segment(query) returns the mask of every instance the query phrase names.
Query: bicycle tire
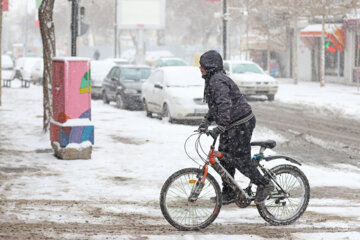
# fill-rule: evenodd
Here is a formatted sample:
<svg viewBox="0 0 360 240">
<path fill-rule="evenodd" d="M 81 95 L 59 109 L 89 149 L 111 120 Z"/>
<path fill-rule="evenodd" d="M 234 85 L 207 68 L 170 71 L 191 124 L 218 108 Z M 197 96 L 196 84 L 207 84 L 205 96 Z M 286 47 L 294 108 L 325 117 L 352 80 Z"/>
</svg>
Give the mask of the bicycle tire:
<svg viewBox="0 0 360 240">
<path fill-rule="evenodd" d="M 276 177 L 277 181 L 284 189 L 284 190 L 289 192 L 290 196 L 289 198 L 284 198 L 287 199 L 283 202 L 276 203 L 276 198 L 271 198 L 267 200 L 263 203 L 256 206 L 260 215 L 264 220 L 273 225 L 288 225 L 292 223 L 298 219 L 305 211 L 308 205 L 310 197 L 310 188 L 308 180 L 304 173 L 298 168 L 292 165 L 280 165 L 275 167 L 270 170 Z M 292 214 L 287 217 L 280 218 L 275 216 L 269 208 L 276 208 L 280 209 L 283 204 L 282 209 L 285 211 L 284 203 L 291 206 L 293 200 L 289 200 L 294 196 L 298 196 L 295 194 L 302 195 L 299 206 L 295 210 Z M 292 187 L 290 184 L 285 184 L 284 175 L 286 174 L 293 177 Z M 297 180 L 300 187 L 296 187 L 294 179 Z M 300 186 L 304 190 L 301 192 Z M 276 205 L 270 205 L 274 203 Z"/>
<path fill-rule="evenodd" d="M 196 177 L 202 170 L 195 168 L 188 168 L 177 171 L 166 180 L 161 190 L 160 197 L 160 205 L 162 213 L 166 220 L 173 226 L 179 230 L 184 231 L 194 231 L 202 229 L 208 226 L 215 220 L 219 213 L 222 205 L 222 197 L 219 185 L 213 176 L 208 173 L 206 178 L 205 185 L 201 192 L 197 201 L 193 203 L 187 200 L 191 191 L 195 185 L 193 181 L 199 179 Z M 185 221 L 181 223 L 175 215 L 175 211 L 171 205 L 175 203 L 178 204 L 174 207 L 179 215 L 183 209 L 185 214 L 188 213 L 190 218 L 192 214 L 198 214 L 197 209 L 201 213 L 209 214 L 201 220 L 200 217 L 194 222 L 193 219 L 186 219 L 186 215 L 184 216 L 180 215 Z M 176 195 L 174 188 L 178 186 L 174 184 L 181 184 L 182 192 L 182 196 L 178 195 L 174 197 L 168 193 L 170 189 L 172 194 Z M 209 206 L 209 208 L 205 210 L 205 206 Z"/>
</svg>

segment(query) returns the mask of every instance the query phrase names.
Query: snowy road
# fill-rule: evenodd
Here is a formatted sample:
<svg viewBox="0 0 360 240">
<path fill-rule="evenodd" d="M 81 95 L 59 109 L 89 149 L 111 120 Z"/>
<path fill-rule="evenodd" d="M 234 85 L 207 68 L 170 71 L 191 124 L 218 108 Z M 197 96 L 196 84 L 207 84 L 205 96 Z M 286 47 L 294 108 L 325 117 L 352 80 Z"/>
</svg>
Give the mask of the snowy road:
<svg viewBox="0 0 360 240">
<path fill-rule="evenodd" d="M 276 101 L 272 103 L 267 102 L 251 101 L 258 123 L 265 126 L 287 138 L 286 141 L 277 146 L 277 151 L 296 157 L 309 164 L 317 164 L 325 166 L 341 163 L 351 164 L 360 167 L 360 120 L 347 118 L 330 113 L 325 113 L 299 105 L 291 105 Z"/>
<path fill-rule="evenodd" d="M 18 238 L 51 239 L 223 239 L 360 239 L 360 169 L 346 161 L 316 164 L 317 154 L 323 155 L 326 148 L 331 142 L 332 136 L 325 137 L 329 143 L 323 144 L 320 140 L 322 136 L 306 132 L 310 137 L 304 137 L 318 143 L 318 149 L 308 149 L 309 156 L 316 156 L 313 162 L 304 155 L 300 155 L 308 145 L 301 146 L 298 155 L 295 148 L 299 145 L 293 142 L 300 131 L 296 126 L 302 124 L 300 120 L 296 122 L 291 118 L 285 123 L 296 125 L 293 130 L 288 131 L 263 119 L 264 109 L 276 109 L 284 105 L 279 100 L 273 103 L 251 102 L 258 116 L 258 124 L 254 133 L 254 140 L 273 138 L 279 143 L 279 147 L 274 149 L 280 153 L 284 150 L 295 154 L 305 161 L 302 169 L 308 177 L 312 190 L 309 206 L 304 215 L 292 225 L 279 227 L 270 226 L 261 218 L 254 206 L 244 209 L 236 208 L 234 204 L 222 208 L 219 216 L 212 225 L 200 232 L 179 232 L 168 224 L 162 216 L 159 207 L 159 194 L 161 186 L 171 173 L 185 167 L 197 167 L 184 154 L 183 145 L 185 138 L 193 132 L 194 126 L 169 124 L 157 119 L 146 118 L 144 112 L 119 110 L 112 105 L 105 105 L 100 101 L 93 101 L 93 119 L 95 126 L 95 144 L 92 160 L 62 161 L 53 156 L 48 136 L 41 133 L 42 97 L 40 88 L 33 86 L 29 89 L 12 88 L 3 90 L 3 105 L 0 110 L 0 239 Z M 237 174 L 240 184 L 246 184 L 246 179 Z M 294 104 L 284 108 L 298 108 Z M 348 153 L 346 147 L 343 152 L 352 156 L 352 152 Z M 277 117 L 272 122 L 280 121 Z M 296 113 L 288 111 L 289 115 Z M 304 140 L 298 142 L 303 144 Z"/>
</svg>

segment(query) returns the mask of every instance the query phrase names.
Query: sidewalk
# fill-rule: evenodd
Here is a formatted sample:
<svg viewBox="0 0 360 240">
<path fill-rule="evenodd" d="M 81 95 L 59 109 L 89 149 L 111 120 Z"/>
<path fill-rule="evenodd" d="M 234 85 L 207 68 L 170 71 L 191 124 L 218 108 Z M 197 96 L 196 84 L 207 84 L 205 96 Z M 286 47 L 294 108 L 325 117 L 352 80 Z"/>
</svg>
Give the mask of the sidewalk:
<svg viewBox="0 0 360 240">
<path fill-rule="evenodd" d="M 338 116 L 344 115 L 346 117 L 360 119 L 360 94 L 356 86 L 349 86 L 331 83 L 328 83 L 322 88 L 318 82 L 300 82 L 295 86 L 292 79 L 278 79 L 279 85 L 279 90 L 275 97 L 275 100 L 287 103 L 304 105 L 308 107 L 312 108 L 316 111 L 331 113 Z"/>
<path fill-rule="evenodd" d="M 136 239 L 140 237 L 146 239 L 269 239 L 261 236 L 270 236 L 274 239 L 321 239 L 324 235 L 328 239 L 360 239 L 359 219 L 360 203 L 357 197 L 359 193 L 360 171 L 355 167 L 342 164 L 335 169 L 302 165 L 301 168 L 308 177 L 313 192 L 307 212 L 295 223 L 285 227 L 276 227 L 266 224 L 253 206 L 246 209 L 238 209 L 235 205 L 225 206 L 214 223 L 205 232 L 180 232 L 171 227 L 164 219 L 159 208 L 159 193 L 164 182 L 173 172 L 186 167 L 198 167 L 184 154 L 184 141 L 194 131 L 194 126 L 171 124 L 155 119 L 146 118 L 144 111 L 129 111 L 117 109 L 114 104 L 106 105 L 99 101 L 92 101 L 92 114 L 95 127 L 95 143 L 91 160 L 62 161 L 55 158 L 51 148 L 48 134 L 42 134 L 42 87 L 33 86 L 23 89 L 15 87 L 3 90 L 3 104 L 0 108 L 0 236 L 23 239 L 31 237 L 35 239 L 53 238 L 58 239 Z M 330 84 L 323 89 L 311 83 L 300 83 L 297 87 L 285 81 L 280 83 L 280 90 L 274 101 L 292 102 L 323 108 L 319 103 L 340 108 L 343 103 L 334 101 L 341 96 L 352 101 L 359 99 L 360 95 L 352 94 L 353 89 Z M 275 138 L 277 134 L 263 126 L 258 126 L 253 134 L 255 139 Z M 359 102 L 343 105 L 348 113 L 355 112 L 354 108 L 359 108 Z M 237 173 L 236 178 L 243 186 L 249 181 Z M 353 194 L 349 196 L 341 194 L 340 190 L 351 188 Z M 205 150 L 208 146 L 205 138 L 203 142 Z M 194 146 L 194 142 L 189 142 L 189 149 Z M 275 140 L 282 141 L 280 136 Z"/>
</svg>

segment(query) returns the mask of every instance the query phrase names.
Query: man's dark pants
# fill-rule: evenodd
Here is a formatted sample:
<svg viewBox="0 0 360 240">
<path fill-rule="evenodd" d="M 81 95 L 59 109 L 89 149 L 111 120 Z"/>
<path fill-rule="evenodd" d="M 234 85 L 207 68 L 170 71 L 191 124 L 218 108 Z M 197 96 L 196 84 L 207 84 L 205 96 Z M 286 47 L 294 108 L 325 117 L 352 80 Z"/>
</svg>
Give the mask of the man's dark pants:
<svg viewBox="0 0 360 240">
<path fill-rule="evenodd" d="M 257 185 L 261 184 L 266 185 L 269 181 L 261 175 L 257 168 L 256 161 L 251 160 L 251 146 L 250 144 L 253 130 L 256 124 L 256 119 L 254 117 L 247 122 L 243 124 L 238 125 L 224 132 L 220 137 L 219 151 L 225 153 L 224 158 L 219 161 L 229 173 L 234 177 L 235 173 L 235 169 L 237 169 L 243 174 L 252 180 L 253 183 Z M 227 183 L 223 181 L 223 194 L 232 192 L 231 187 Z"/>
</svg>

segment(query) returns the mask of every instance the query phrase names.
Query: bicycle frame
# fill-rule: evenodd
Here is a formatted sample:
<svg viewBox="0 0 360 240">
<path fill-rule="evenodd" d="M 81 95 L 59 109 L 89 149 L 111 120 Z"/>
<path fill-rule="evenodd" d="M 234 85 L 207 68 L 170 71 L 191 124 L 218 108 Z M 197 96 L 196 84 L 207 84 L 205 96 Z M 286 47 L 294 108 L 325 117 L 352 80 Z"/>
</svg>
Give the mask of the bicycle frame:
<svg viewBox="0 0 360 240">
<path fill-rule="evenodd" d="M 222 178 L 224 182 L 225 180 L 241 200 L 253 200 L 253 199 L 245 190 L 251 188 L 252 184 L 251 181 L 248 187 L 244 190 L 227 171 L 221 164 L 217 159 L 223 158 L 223 153 L 215 150 L 216 138 L 210 148 L 207 158 L 207 160 L 202 168 L 201 176 L 199 176 L 194 188 L 188 199 L 193 202 L 196 201 L 205 184 L 205 182 L 208 172 L 208 168 L 209 164 Z M 288 197 L 289 195 L 278 183 L 271 172 L 265 168 L 260 164 L 260 160 L 265 159 L 263 160 L 269 161 L 274 160 L 279 158 L 283 158 L 286 160 L 296 164 L 301 165 L 300 163 L 293 159 L 285 156 L 264 157 L 264 152 L 265 148 L 261 147 L 259 153 L 253 156 L 252 160 L 258 161 L 258 166 L 261 171 L 275 183 L 278 188 L 281 192 L 280 194 L 270 196 L 273 198 L 279 198 Z"/>
<path fill-rule="evenodd" d="M 204 185 L 208 172 L 208 165 L 210 164 L 213 169 L 221 176 L 223 180 L 227 182 L 237 195 L 240 199 L 245 199 L 249 201 L 250 197 L 241 187 L 227 171 L 220 163 L 217 159 L 219 159 L 223 157 L 223 153 L 218 151 L 215 151 L 215 146 L 217 139 L 218 138 L 215 138 L 213 143 L 210 148 L 210 150 L 208 156 L 208 160 L 205 164 L 202 169 L 202 176 L 198 176 L 198 180 L 195 186 L 194 191 L 190 194 L 189 199 L 191 201 L 196 201 L 196 200 L 200 193 Z"/>
</svg>

